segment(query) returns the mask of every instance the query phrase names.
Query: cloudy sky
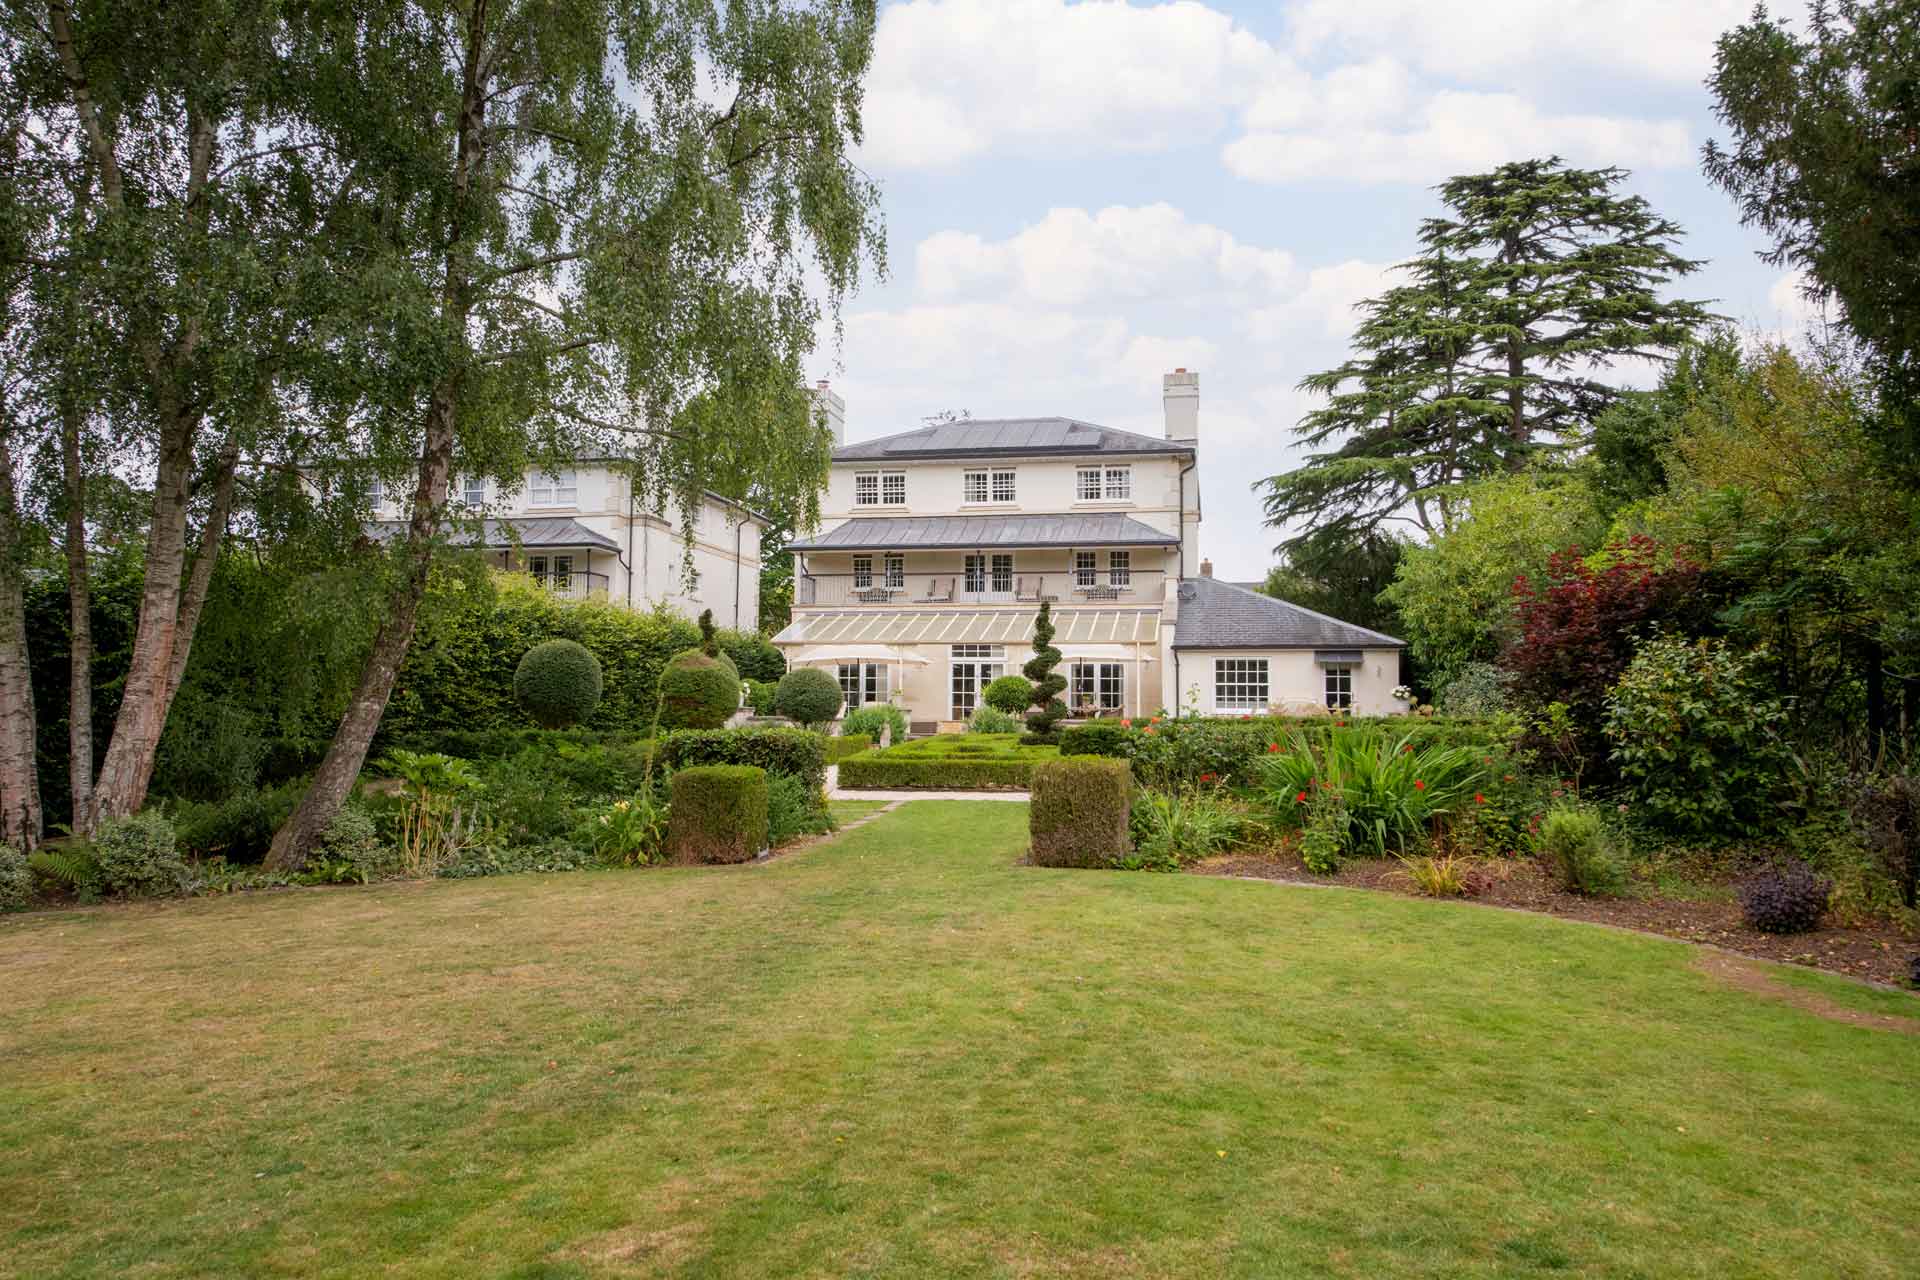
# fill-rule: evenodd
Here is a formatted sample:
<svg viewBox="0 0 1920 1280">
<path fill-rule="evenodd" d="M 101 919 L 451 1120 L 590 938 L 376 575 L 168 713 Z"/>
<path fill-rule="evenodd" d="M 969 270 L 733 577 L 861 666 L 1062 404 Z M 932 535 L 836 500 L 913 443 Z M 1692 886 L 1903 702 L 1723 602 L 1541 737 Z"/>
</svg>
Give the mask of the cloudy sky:
<svg viewBox="0 0 1920 1280">
<path fill-rule="evenodd" d="M 1437 210 L 1432 183 L 1515 159 L 1559 153 L 1573 163 L 1631 169 L 1629 187 L 1688 230 L 1682 252 L 1711 261 L 1683 289 L 1753 328 L 1792 328 L 1802 311 L 1792 284 L 1754 256 L 1762 242 L 1699 173 L 1699 146 L 1717 130 L 1704 87 L 1715 36 L 1747 15 L 1752 0 L 1296 0 L 1287 4 L 1218 0 L 904 0 L 884 5 L 867 96 L 863 164 L 883 187 L 893 272 L 846 308 L 844 343 L 823 342 L 815 367 L 847 399 L 849 440 L 907 431 L 938 410 L 968 410 L 975 418 L 1058 414 L 1155 434 L 1161 429 L 1160 374 L 1179 365 L 1200 371 L 1205 550 L 1225 578 L 1264 575 L 1274 543 L 1248 482 L 1287 468 L 1298 454 L 1290 431 L 1307 401 L 1294 384 L 1344 358 L 1354 302 L 1380 290 L 1386 267 L 1411 255 L 1419 220 Z"/>
</svg>

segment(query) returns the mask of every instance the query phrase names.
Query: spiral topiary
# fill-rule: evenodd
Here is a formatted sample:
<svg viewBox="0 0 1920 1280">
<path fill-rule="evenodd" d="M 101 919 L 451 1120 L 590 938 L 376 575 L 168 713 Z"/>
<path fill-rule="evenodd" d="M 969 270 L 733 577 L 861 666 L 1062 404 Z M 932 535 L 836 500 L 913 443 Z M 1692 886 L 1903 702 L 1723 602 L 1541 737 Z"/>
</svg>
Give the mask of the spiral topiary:
<svg viewBox="0 0 1920 1280">
<path fill-rule="evenodd" d="M 582 645 L 570 640 L 556 639 L 531 647 L 523 656 L 515 672 L 514 687 L 516 701 L 535 723 L 545 729 L 563 729 L 586 721 L 598 706 L 603 692 L 602 666 L 596 657 Z"/>
<path fill-rule="evenodd" d="M 1055 727 L 1068 713 L 1066 705 L 1058 695 L 1066 689 L 1066 680 L 1053 672 L 1064 656 L 1050 644 L 1056 632 L 1051 619 L 1051 602 L 1043 600 L 1034 628 L 1033 639 L 1036 655 L 1022 667 L 1022 673 L 1033 685 L 1030 700 L 1033 709 L 1026 715 L 1029 736 L 1042 742 L 1055 741 Z"/>
<path fill-rule="evenodd" d="M 801 667 L 788 671 L 781 679 L 776 689 L 775 704 L 780 714 L 801 724 L 811 726 L 829 723 L 839 714 L 843 704 L 843 691 L 834 676 L 819 668 Z"/>
</svg>

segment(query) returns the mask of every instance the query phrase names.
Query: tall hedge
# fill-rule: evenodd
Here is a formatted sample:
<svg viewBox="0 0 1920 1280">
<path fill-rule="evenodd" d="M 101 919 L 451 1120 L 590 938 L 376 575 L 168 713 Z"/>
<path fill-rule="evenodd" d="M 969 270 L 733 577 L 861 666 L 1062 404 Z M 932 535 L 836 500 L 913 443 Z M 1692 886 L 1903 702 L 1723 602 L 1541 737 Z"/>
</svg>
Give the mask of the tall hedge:
<svg viewBox="0 0 1920 1280">
<path fill-rule="evenodd" d="M 671 781 L 668 844 L 669 857 L 676 861 L 716 864 L 738 863 L 751 860 L 768 847 L 768 784 L 765 770 L 746 765 L 709 765 L 686 768 L 674 774 Z"/>
<path fill-rule="evenodd" d="M 1041 762 L 1032 771 L 1030 807 L 1031 859 L 1036 865 L 1053 867 L 1098 868 L 1111 866 L 1130 851 L 1129 823 L 1132 799 L 1132 778 L 1125 761 L 1096 757 L 1076 756 Z"/>
<path fill-rule="evenodd" d="M 825 738 L 817 733 L 786 727 L 762 728 L 744 727 L 722 730 L 680 730 L 662 736 L 660 762 L 670 769 L 719 764 L 756 766 L 772 773 L 789 774 L 800 778 L 817 794 L 825 784 Z"/>
</svg>

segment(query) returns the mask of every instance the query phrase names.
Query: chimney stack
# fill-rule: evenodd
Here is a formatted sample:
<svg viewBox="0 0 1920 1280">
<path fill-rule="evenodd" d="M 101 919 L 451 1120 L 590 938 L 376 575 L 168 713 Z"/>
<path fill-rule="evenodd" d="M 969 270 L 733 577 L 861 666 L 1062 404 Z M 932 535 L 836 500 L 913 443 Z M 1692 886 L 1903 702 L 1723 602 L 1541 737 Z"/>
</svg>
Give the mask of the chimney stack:
<svg viewBox="0 0 1920 1280">
<path fill-rule="evenodd" d="M 1163 375 L 1163 399 L 1167 439 L 1190 444 L 1197 448 L 1198 434 L 1199 374 L 1178 367 L 1174 372 Z"/>
<path fill-rule="evenodd" d="M 1213 576 L 1213 567 L 1210 559 L 1203 559 L 1200 563 L 1199 571 L 1200 577 L 1211 579 Z"/>
<path fill-rule="evenodd" d="M 827 426 L 831 429 L 833 447 L 837 449 L 845 444 L 845 401 L 832 391 L 828 380 L 822 378 L 809 393 L 814 400 L 817 412 L 823 415 Z"/>
</svg>

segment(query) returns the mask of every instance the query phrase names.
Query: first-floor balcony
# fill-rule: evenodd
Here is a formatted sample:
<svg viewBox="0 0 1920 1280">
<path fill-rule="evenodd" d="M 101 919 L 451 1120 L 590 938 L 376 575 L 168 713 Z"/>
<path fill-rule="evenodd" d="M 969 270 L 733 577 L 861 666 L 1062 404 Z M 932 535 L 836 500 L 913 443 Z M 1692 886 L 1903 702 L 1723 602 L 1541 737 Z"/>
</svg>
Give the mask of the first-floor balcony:
<svg viewBox="0 0 1920 1280">
<path fill-rule="evenodd" d="M 601 572 L 562 568 L 549 568 L 538 570 L 530 569 L 522 570 L 542 587 L 560 597 L 569 600 L 604 600 L 608 598 L 610 586 L 610 576 Z"/>
<path fill-rule="evenodd" d="M 1046 572 L 1003 572 L 958 570 L 907 572 L 903 568 L 890 572 L 883 564 L 870 573 L 810 573 L 796 576 L 794 604 L 800 607 L 890 606 L 963 604 L 970 605 L 1038 605 L 1044 601 L 1056 604 L 1156 604 L 1162 601 L 1166 574 L 1160 570 L 1097 568 L 1067 568 Z"/>
</svg>

